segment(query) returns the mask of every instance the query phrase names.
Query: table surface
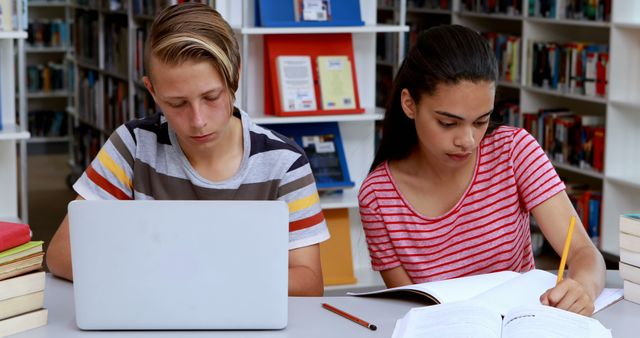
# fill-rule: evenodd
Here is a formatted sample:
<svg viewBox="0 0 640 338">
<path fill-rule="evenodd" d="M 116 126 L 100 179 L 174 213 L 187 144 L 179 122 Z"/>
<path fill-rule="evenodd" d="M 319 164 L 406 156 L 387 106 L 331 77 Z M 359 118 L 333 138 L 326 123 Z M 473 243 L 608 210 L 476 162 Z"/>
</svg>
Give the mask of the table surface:
<svg viewBox="0 0 640 338">
<path fill-rule="evenodd" d="M 49 309 L 48 325 L 12 336 L 17 338 L 68 337 L 172 337 L 181 336 L 198 337 L 211 336 L 240 337 L 391 337 L 397 319 L 403 317 L 410 308 L 424 305 L 423 303 L 407 300 L 385 298 L 341 297 L 289 297 L 289 325 L 285 330 L 265 331 L 82 331 L 77 328 L 75 322 L 73 295 L 73 285 L 66 281 L 47 275 L 45 295 L 45 307 Z M 612 330 L 613 337 L 637 337 L 638 333 L 636 328 L 637 322 L 640 318 L 640 305 L 622 299 L 594 315 L 604 326 Z M 362 318 L 376 325 L 378 328 L 375 332 L 356 324 L 322 308 L 321 303 L 328 303 Z M 622 282 L 617 271 L 607 271 L 607 287 L 621 287 Z"/>
</svg>

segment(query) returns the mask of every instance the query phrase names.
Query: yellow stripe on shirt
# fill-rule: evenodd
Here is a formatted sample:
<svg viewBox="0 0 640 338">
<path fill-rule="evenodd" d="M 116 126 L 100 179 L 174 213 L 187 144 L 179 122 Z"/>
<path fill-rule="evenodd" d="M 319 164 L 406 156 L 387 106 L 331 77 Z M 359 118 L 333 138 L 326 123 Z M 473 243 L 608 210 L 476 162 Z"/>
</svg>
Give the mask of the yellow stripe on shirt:
<svg viewBox="0 0 640 338">
<path fill-rule="evenodd" d="M 288 204 L 289 210 L 290 213 L 294 213 L 301 210 L 305 209 L 319 202 L 319 196 L 315 190 L 312 195 L 296 200 L 293 201 Z"/>
<path fill-rule="evenodd" d="M 97 157 L 101 164 L 108 170 L 123 184 L 128 188 L 132 188 L 132 181 L 131 179 L 122 168 L 122 167 L 117 164 L 103 148 L 98 154 Z"/>
</svg>

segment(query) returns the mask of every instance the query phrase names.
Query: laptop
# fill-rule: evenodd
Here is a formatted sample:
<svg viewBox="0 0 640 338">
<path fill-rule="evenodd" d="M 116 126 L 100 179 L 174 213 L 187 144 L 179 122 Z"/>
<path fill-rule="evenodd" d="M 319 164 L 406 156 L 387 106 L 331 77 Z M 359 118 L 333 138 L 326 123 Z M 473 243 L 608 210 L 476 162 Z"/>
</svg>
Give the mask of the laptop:
<svg viewBox="0 0 640 338">
<path fill-rule="evenodd" d="M 288 286 L 288 225 L 289 217 L 287 205 L 281 201 L 100 201 L 78 200 L 70 203 L 68 209 L 73 271 L 76 320 L 78 327 L 87 330 L 233 329 L 281 329 L 287 326 Z"/>
</svg>

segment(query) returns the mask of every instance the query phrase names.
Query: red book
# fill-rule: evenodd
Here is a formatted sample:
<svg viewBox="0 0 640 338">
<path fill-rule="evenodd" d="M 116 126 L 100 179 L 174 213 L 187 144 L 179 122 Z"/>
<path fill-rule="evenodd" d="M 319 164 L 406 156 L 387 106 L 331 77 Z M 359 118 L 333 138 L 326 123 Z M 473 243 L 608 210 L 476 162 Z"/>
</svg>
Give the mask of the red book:
<svg viewBox="0 0 640 338">
<path fill-rule="evenodd" d="M 605 132 L 604 127 L 597 127 L 594 129 L 593 144 L 593 165 L 594 169 L 600 172 L 603 172 L 604 162 L 604 148 Z"/>
<path fill-rule="evenodd" d="M 21 245 L 30 241 L 31 237 L 31 232 L 29 226 L 26 224 L 13 223 L 0 221 L 0 252 L 4 251 L 11 248 Z"/>
</svg>

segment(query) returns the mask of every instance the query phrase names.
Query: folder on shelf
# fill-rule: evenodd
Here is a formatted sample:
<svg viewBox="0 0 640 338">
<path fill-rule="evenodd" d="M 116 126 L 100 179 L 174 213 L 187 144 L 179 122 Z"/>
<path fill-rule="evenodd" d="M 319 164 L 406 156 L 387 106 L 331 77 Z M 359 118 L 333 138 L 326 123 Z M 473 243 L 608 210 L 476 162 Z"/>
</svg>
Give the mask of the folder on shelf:
<svg viewBox="0 0 640 338">
<path fill-rule="evenodd" d="M 349 216 L 349 209 L 333 209 L 323 210 L 328 227 L 331 234 L 331 238 L 324 242 L 320 243 L 320 251 L 324 284 L 329 285 L 354 284 L 357 280 L 355 276 L 352 261 Z"/>
<path fill-rule="evenodd" d="M 337 122 L 326 122 L 324 123 L 313 123 L 279 124 L 270 125 L 269 128 L 283 135 L 292 139 L 305 151 L 315 178 L 318 190 L 338 190 L 353 187 L 355 184 L 351 181 L 345 155 L 339 127 Z"/>
<path fill-rule="evenodd" d="M 363 113 L 364 109 L 360 108 L 354 58 L 352 39 L 351 34 L 284 34 L 282 35 L 265 35 L 264 40 L 264 86 L 265 90 L 264 101 L 266 114 L 282 116 L 292 116 Z M 307 56 L 311 59 L 315 97 L 319 98 L 321 94 L 318 71 L 318 58 L 326 56 L 336 56 L 334 55 L 346 56 L 350 70 L 354 101 L 350 108 L 344 107 L 333 109 L 295 110 L 287 111 L 283 110 L 281 90 L 278 68 L 278 58 L 285 56 Z"/>
<path fill-rule="evenodd" d="M 305 19 L 304 10 L 304 0 L 256 0 L 256 26 L 269 27 L 310 27 L 333 26 L 364 26 L 364 23 L 361 18 L 360 4 L 360 0 L 331 0 L 311 1 L 314 2 L 320 2 L 325 9 L 319 12 L 324 13 L 325 17 L 317 17 L 311 18 L 309 14 Z"/>
</svg>

